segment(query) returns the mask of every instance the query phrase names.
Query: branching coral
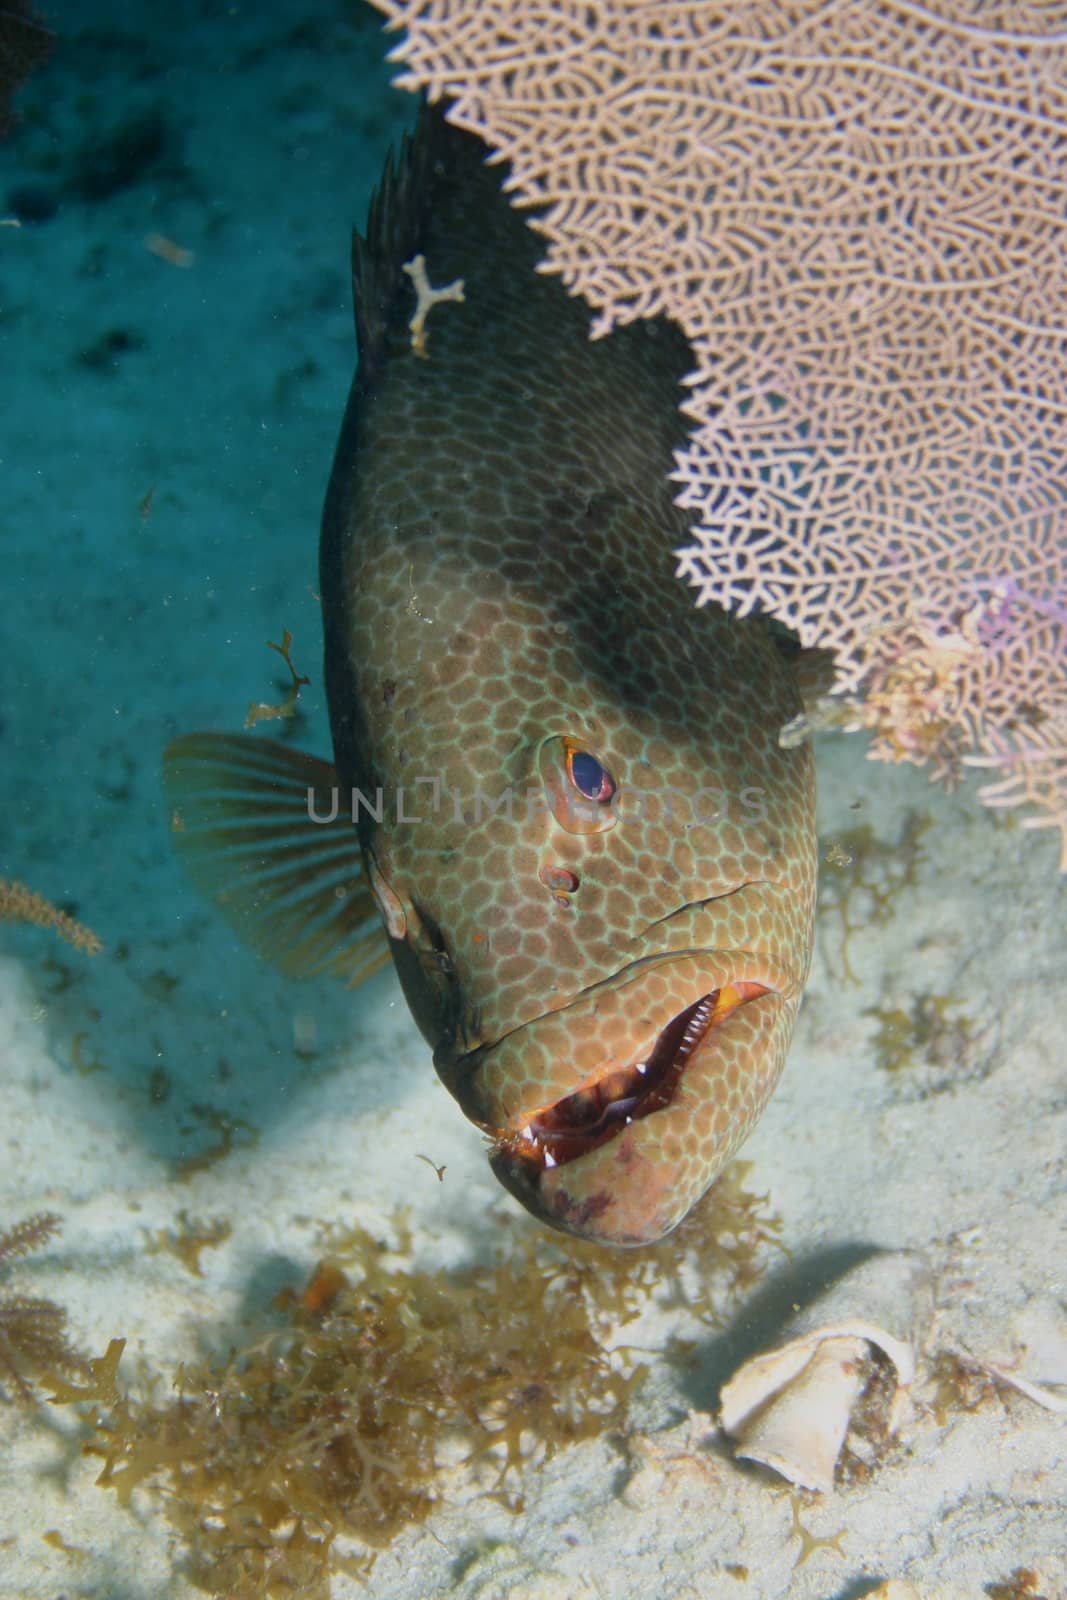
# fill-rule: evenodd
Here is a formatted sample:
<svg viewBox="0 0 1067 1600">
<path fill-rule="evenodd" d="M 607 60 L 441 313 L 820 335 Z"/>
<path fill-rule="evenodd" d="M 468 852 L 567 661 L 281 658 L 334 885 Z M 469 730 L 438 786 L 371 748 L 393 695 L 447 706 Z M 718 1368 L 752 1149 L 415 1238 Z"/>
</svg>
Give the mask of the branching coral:
<svg viewBox="0 0 1067 1600">
<path fill-rule="evenodd" d="M 510 189 L 548 241 L 546 266 L 598 311 L 595 330 L 665 311 L 691 338 L 696 368 L 684 408 L 695 429 L 677 464 L 678 499 L 699 521 L 679 566 L 699 597 L 744 611 L 758 605 L 837 658 L 840 690 L 861 695 L 854 722 L 874 730 L 873 757 L 932 763 L 945 776 L 970 758 L 1005 775 L 983 798 L 1037 808 L 1029 823 L 1060 828 L 1067 869 L 1067 376 L 1062 356 L 1067 329 L 1067 33 L 1054 8 L 1013 0 L 976 7 L 967 0 L 800 0 L 795 4 L 701 0 L 547 0 L 373 0 L 406 37 L 394 52 L 401 85 L 451 101 L 450 117 L 511 163 Z"/>
</svg>

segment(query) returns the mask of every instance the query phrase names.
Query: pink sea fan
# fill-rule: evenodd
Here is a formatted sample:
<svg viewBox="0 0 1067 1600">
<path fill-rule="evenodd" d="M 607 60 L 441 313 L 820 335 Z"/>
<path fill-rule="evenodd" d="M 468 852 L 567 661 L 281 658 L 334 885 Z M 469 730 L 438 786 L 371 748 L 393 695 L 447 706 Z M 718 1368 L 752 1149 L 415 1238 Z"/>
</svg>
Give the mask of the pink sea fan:
<svg viewBox="0 0 1067 1600">
<path fill-rule="evenodd" d="M 1067 853 L 1067 6 L 1002 0 L 521 0 L 373 0 L 407 36 L 395 51 L 402 85 L 451 102 L 449 116 L 508 160 L 515 203 L 537 207 L 550 270 L 597 311 L 594 332 L 665 311 L 691 339 L 697 363 L 683 408 L 694 428 L 673 474 L 696 527 L 678 565 L 702 602 L 769 612 L 837 657 L 837 692 L 855 698 L 851 722 L 874 731 L 873 756 L 933 763 L 936 776 L 952 777 L 964 762 L 997 768 L 1003 778 L 982 792 L 989 803 L 1036 806 L 1032 824 L 1058 826 Z"/>
</svg>

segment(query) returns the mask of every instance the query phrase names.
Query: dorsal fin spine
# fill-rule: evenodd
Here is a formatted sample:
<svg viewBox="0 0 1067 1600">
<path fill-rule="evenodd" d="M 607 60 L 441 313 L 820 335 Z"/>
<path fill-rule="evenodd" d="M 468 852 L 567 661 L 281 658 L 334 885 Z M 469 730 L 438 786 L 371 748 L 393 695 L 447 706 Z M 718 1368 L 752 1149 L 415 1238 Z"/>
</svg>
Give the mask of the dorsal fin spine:
<svg viewBox="0 0 1067 1600">
<path fill-rule="evenodd" d="M 443 114 L 423 102 L 414 131 L 405 134 L 398 154 L 389 151 L 378 186 L 371 197 L 365 233 L 353 230 L 351 263 L 353 299 L 360 372 L 364 380 L 371 376 L 381 360 L 388 321 L 398 293 L 411 287 L 402 272 L 403 264 L 417 253 L 425 215 L 429 174 L 437 126 Z"/>
</svg>

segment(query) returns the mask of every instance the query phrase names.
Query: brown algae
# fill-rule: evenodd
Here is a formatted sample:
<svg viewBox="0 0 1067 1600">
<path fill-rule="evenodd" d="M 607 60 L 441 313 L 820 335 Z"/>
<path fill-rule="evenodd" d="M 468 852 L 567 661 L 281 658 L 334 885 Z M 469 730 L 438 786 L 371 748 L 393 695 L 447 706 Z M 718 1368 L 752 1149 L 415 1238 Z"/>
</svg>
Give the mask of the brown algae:
<svg viewBox="0 0 1067 1600">
<path fill-rule="evenodd" d="M 90 1452 L 104 1458 L 100 1479 L 127 1506 L 136 1489 L 153 1488 L 188 1549 L 190 1577 L 211 1592 L 242 1600 L 281 1594 L 327 1600 L 332 1572 L 368 1573 L 379 1548 L 465 1490 L 498 1496 L 515 1513 L 522 1511 L 523 1474 L 568 1446 L 625 1430 L 631 1400 L 646 1371 L 634 1350 L 612 1344 L 617 1330 L 663 1293 L 704 1320 L 721 1320 L 731 1297 L 760 1276 L 757 1261 L 779 1224 L 744 1186 L 745 1164 L 736 1163 L 684 1226 L 660 1246 L 614 1253 L 515 1223 L 504 1229 L 508 1254 L 490 1263 L 426 1272 L 401 1263 L 411 1238 L 400 1223 L 395 1251 L 359 1227 L 324 1237 L 328 1253 L 303 1294 L 286 1293 L 287 1322 L 216 1365 L 206 1363 L 179 1371 L 174 1399 L 120 1397 L 89 1412 Z M 344 1555 L 338 1541 L 356 1541 Z"/>
<path fill-rule="evenodd" d="M 871 928 L 885 926 L 895 916 L 897 895 L 915 886 L 917 870 L 922 861 L 923 838 L 933 819 L 911 811 L 906 814 L 896 842 L 879 839 L 869 823 L 835 835 L 823 856 L 826 870 L 820 876 L 818 914 L 821 924 L 836 920 L 840 941 L 841 981 L 855 986 L 860 981 L 850 961 L 850 944 L 854 936 Z"/>
</svg>

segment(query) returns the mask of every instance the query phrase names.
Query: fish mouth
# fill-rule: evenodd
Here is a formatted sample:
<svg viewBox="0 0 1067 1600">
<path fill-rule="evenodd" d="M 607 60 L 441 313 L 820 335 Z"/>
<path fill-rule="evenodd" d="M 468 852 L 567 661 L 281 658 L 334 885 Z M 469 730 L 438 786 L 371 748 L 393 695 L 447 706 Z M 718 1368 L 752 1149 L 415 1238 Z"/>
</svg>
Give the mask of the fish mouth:
<svg viewBox="0 0 1067 1600">
<path fill-rule="evenodd" d="M 614 1247 L 652 1244 L 675 1228 L 706 1191 L 758 1118 L 780 1076 L 799 1001 L 801 978 L 777 951 L 691 948 L 636 961 L 554 1010 L 537 1015 L 498 1039 L 460 1056 L 434 1055 L 438 1071 L 469 1119 L 489 1135 L 491 1168 L 505 1189 L 538 1219 L 565 1232 Z"/>
<path fill-rule="evenodd" d="M 542 1172 L 565 1166 L 615 1139 L 636 1122 L 668 1107 L 674 1100 L 688 1065 L 713 1028 L 739 1007 L 769 991 L 764 984 L 740 981 L 713 990 L 673 1015 L 661 1029 L 644 1058 L 620 1067 L 613 1067 L 525 1119 L 519 1128 L 499 1134 L 489 1160 L 492 1169 L 510 1191 L 525 1199 L 531 1183 Z"/>
</svg>

